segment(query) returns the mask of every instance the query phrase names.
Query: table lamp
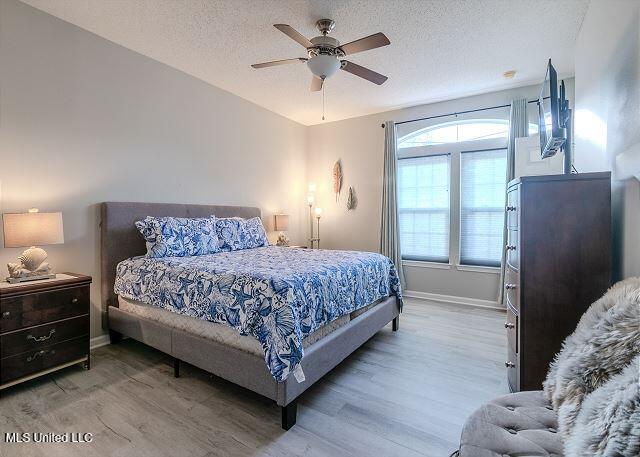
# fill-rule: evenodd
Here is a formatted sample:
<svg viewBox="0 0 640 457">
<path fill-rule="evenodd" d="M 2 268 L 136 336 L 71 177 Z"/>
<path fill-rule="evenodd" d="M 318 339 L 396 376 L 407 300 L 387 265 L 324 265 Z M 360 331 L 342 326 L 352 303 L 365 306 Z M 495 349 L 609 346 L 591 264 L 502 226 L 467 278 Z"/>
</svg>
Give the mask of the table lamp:
<svg viewBox="0 0 640 457">
<path fill-rule="evenodd" d="M 281 214 L 275 214 L 275 222 L 274 227 L 276 231 L 280 231 L 276 244 L 278 246 L 288 246 L 289 240 L 284 233 L 284 232 L 288 230 L 289 226 L 289 215 Z"/>
<path fill-rule="evenodd" d="M 10 283 L 17 283 L 27 281 L 55 278 L 55 274 L 51 273 L 51 265 L 46 261 L 47 253 L 41 248 L 35 246 L 40 245 L 64 244 L 62 212 L 46 213 L 41 213 L 34 208 L 25 213 L 3 213 L 4 241 L 5 248 L 28 247 L 18 258 L 21 263 L 8 263 L 9 276 L 6 280 Z"/>
</svg>

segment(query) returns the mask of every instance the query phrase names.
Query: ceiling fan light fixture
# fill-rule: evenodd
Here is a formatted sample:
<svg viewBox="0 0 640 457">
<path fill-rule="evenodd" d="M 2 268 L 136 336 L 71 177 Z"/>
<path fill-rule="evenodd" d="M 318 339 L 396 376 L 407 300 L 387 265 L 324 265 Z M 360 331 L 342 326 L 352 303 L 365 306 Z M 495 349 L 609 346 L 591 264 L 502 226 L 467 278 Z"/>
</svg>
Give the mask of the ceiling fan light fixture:
<svg viewBox="0 0 640 457">
<path fill-rule="evenodd" d="M 344 44 L 329 35 L 336 23 L 330 19 L 320 19 L 316 25 L 322 35 L 308 39 L 288 24 L 274 24 L 274 27 L 305 48 L 308 58 L 301 57 L 264 62 L 251 65 L 254 69 L 265 68 L 306 61 L 307 65 L 313 76 L 310 86 L 310 91 L 314 92 L 322 90 L 324 80 L 332 76 L 340 69 L 378 85 L 382 84 L 389 78 L 380 74 L 347 60 L 341 60 L 346 56 L 390 45 L 389 39 L 381 32 Z"/>
<path fill-rule="evenodd" d="M 318 55 L 309 59 L 307 62 L 308 67 L 313 74 L 321 79 L 325 79 L 330 77 L 337 72 L 341 65 L 340 61 L 334 56 L 323 55 Z"/>
</svg>

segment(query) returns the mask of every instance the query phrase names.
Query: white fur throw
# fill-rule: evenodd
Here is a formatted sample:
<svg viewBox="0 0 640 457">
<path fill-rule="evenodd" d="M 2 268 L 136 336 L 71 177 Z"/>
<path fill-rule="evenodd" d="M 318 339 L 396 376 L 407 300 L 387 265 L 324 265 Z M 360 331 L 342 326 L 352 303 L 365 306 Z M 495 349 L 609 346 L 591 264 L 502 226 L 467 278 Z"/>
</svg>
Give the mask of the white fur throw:
<svg viewBox="0 0 640 457">
<path fill-rule="evenodd" d="M 566 441 L 570 437 L 585 397 L 593 392 L 614 376 L 622 372 L 640 352 L 640 278 L 630 278 L 616 284 L 600 299 L 591 305 L 579 322 L 575 331 L 564 341 L 562 349 L 551 365 L 544 386 L 544 390 L 558 415 L 559 429 Z M 583 433 L 589 426 L 580 426 Z M 583 437 L 588 444 L 589 437 Z"/>
<path fill-rule="evenodd" d="M 622 372 L 614 376 L 604 384 L 586 397 L 578 414 L 571 434 L 565 442 L 565 451 L 568 456 L 588 456 L 601 457 L 636 456 L 640 455 L 640 386 L 639 381 L 640 357 L 636 357 Z"/>
</svg>

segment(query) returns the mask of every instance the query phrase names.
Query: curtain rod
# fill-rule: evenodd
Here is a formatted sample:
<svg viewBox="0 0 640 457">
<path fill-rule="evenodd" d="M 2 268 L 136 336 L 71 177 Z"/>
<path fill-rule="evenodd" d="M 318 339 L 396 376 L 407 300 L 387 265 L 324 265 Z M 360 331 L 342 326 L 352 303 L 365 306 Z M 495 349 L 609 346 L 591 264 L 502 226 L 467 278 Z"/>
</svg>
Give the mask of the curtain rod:
<svg viewBox="0 0 640 457">
<path fill-rule="evenodd" d="M 396 122 L 395 125 L 399 125 L 407 123 L 434 119 L 462 114 L 466 114 L 471 113 L 488 110 L 510 107 L 510 104 L 506 104 L 504 105 L 500 105 L 489 107 L 450 113 L 449 114 L 445 114 L 415 119 Z M 538 99 L 527 101 L 527 103 L 537 103 Z M 384 128 L 386 124 L 382 123 L 380 127 Z"/>
</svg>

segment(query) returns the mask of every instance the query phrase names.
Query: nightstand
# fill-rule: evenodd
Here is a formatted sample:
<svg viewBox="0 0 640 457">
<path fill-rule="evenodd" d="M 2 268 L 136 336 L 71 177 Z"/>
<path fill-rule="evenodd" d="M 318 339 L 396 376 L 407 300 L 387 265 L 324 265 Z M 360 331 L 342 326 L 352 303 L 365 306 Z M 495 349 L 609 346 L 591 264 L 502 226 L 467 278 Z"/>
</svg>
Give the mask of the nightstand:
<svg viewBox="0 0 640 457">
<path fill-rule="evenodd" d="M 56 278 L 15 284 L 0 281 L 0 390 L 30 379 L 79 363 L 85 363 L 88 370 L 90 361 L 89 348 L 89 317 L 91 277 L 72 273 L 59 273 Z"/>
</svg>

